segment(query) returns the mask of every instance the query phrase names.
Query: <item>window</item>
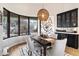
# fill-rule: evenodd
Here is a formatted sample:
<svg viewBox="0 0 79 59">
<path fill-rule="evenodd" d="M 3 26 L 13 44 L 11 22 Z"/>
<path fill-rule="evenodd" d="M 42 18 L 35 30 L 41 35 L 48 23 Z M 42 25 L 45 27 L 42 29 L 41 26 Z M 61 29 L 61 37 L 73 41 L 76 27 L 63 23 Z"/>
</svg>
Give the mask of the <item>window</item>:
<svg viewBox="0 0 79 59">
<path fill-rule="evenodd" d="M 35 33 L 37 33 L 38 29 L 38 25 L 37 18 L 30 18 L 30 34 Z"/>
<path fill-rule="evenodd" d="M 18 36 L 18 15 L 14 14 L 15 13 L 10 13 L 10 37 L 17 36 Z"/>
<path fill-rule="evenodd" d="M 3 34 L 4 38 L 4 39 L 17 36 L 22 35 L 26 35 L 34 33 L 37 33 L 38 27 L 37 28 L 38 24 L 37 19 L 36 17 L 29 17 L 21 15 L 16 14 L 12 12 L 11 12 L 4 8 L 4 12 L 3 10 L 4 14 L 3 12 L 4 16 L 2 21 L 3 23 L 3 32 L 4 36 Z"/>
<path fill-rule="evenodd" d="M 24 16 L 20 16 L 20 35 L 24 35 L 28 34 L 28 18 Z"/>
<path fill-rule="evenodd" d="M 3 39 L 7 38 L 7 13 L 8 13 L 5 9 L 3 12 L 3 16 L 4 16 L 2 21 L 3 27 Z"/>
</svg>

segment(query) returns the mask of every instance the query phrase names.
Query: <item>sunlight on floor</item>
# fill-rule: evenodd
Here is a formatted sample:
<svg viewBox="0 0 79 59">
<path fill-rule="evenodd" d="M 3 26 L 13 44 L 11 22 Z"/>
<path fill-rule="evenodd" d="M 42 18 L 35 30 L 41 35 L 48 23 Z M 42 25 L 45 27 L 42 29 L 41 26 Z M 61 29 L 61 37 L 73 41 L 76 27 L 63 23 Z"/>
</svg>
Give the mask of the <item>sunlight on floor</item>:
<svg viewBox="0 0 79 59">
<path fill-rule="evenodd" d="M 20 49 L 26 47 L 26 44 L 19 44 L 21 45 L 17 45 L 9 49 L 9 54 L 10 52 L 9 56 L 21 56 L 20 51 Z"/>
<path fill-rule="evenodd" d="M 70 47 L 66 47 L 66 50 L 65 51 L 71 55 L 74 56 L 79 56 L 79 49 L 75 49 Z"/>
</svg>

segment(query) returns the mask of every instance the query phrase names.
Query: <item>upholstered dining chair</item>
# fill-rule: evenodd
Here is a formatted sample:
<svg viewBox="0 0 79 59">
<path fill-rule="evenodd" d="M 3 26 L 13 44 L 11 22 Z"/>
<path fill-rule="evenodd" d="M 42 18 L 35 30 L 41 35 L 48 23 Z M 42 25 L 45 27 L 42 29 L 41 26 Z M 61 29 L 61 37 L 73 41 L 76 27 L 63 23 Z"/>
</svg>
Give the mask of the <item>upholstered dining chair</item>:
<svg viewBox="0 0 79 59">
<path fill-rule="evenodd" d="M 64 56 L 65 52 L 66 42 L 67 42 L 67 38 L 64 38 L 60 40 L 56 40 L 54 45 L 52 45 L 52 48 L 47 50 L 47 55 L 50 56 Z"/>
</svg>

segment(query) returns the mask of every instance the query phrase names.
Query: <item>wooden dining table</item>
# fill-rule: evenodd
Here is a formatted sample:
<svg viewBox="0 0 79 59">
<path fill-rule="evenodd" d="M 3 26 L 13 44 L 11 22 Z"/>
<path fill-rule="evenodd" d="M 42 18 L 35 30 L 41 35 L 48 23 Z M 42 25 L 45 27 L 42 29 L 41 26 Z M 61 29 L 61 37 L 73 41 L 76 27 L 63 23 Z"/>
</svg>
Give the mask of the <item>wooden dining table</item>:
<svg viewBox="0 0 79 59">
<path fill-rule="evenodd" d="M 52 45 L 53 43 L 54 45 L 55 39 L 56 38 L 52 38 L 48 37 L 50 38 L 45 38 L 38 36 L 33 36 L 35 37 L 30 37 L 37 42 L 43 47 L 43 52 L 44 50 L 43 55 L 46 56 L 46 51 L 47 47 Z"/>
</svg>

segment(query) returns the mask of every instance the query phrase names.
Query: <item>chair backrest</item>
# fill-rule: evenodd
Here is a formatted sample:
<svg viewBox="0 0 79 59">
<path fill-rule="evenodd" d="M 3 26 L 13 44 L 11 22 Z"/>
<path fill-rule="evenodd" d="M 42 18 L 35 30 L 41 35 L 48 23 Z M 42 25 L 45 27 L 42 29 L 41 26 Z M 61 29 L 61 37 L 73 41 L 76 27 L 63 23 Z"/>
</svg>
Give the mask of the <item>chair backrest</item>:
<svg viewBox="0 0 79 59">
<path fill-rule="evenodd" d="M 67 38 L 65 38 L 61 40 L 56 40 L 54 45 L 51 47 L 53 47 L 49 52 L 50 55 L 55 56 L 64 56 L 65 52 L 66 42 L 67 42 Z"/>
<path fill-rule="evenodd" d="M 30 51 L 34 51 L 34 44 L 31 39 L 29 35 L 28 37 L 27 41 L 27 45 Z"/>
</svg>

